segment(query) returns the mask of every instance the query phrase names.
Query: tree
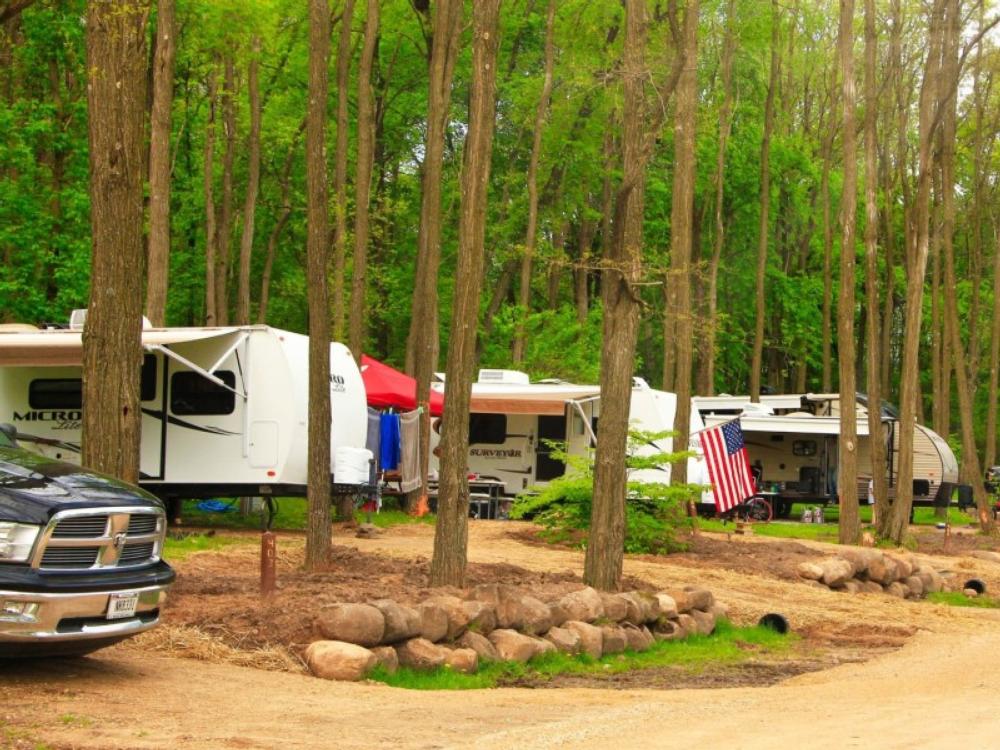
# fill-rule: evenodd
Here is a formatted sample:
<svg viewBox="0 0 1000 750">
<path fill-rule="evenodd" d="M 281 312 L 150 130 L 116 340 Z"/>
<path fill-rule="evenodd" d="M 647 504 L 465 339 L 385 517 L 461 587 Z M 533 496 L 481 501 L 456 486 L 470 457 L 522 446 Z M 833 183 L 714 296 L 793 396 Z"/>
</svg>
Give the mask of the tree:
<svg viewBox="0 0 1000 750">
<path fill-rule="evenodd" d="M 158 0 L 156 40 L 152 82 L 152 105 L 150 117 L 149 176 L 149 220 L 146 315 L 155 327 L 165 325 L 169 269 L 170 239 L 170 145 L 174 68 L 176 52 L 174 0 Z"/>
<path fill-rule="evenodd" d="M 261 41 L 259 36 L 254 36 L 252 43 L 252 48 L 248 71 L 248 81 L 247 85 L 250 108 L 250 130 L 248 136 L 248 171 L 241 238 L 238 275 L 238 284 L 235 317 L 237 325 L 247 325 L 250 321 L 250 278 L 257 198 L 259 190 L 261 151 L 261 105 L 258 78 L 259 59 L 261 50 Z"/>
<path fill-rule="evenodd" d="M 327 564 L 330 552 L 330 458 L 331 448 L 330 363 L 330 326 L 328 314 L 327 269 L 328 232 L 325 139 L 330 13 L 327 0 L 309 0 L 309 93 L 306 132 L 307 207 L 308 216 L 307 255 L 309 326 L 308 510 L 305 566 L 313 571 Z"/>
<path fill-rule="evenodd" d="M 459 231 L 459 252 L 456 271 L 457 282 L 448 355 L 445 409 L 448 415 L 443 424 L 441 436 L 441 464 L 438 512 L 430 577 L 431 586 L 464 586 L 467 552 L 468 494 L 467 472 L 469 409 L 485 251 L 486 213 L 495 116 L 496 57 L 499 44 L 498 23 L 501 0 L 479 0 L 474 6 L 469 128 L 465 148 L 462 176 L 462 201 Z"/>
<path fill-rule="evenodd" d="M 217 105 L 216 86 L 216 74 L 214 66 L 210 70 L 207 83 L 209 112 L 205 128 L 205 138 L 203 156 L 203 181 L 205 224 L 205 325 L 214 326 L 218 321 L 216 304 L 217 300 L 216 278 L 217 260 L 217 243 L 216 210 L 214 199 L 214 152 L 216 131 L 215 126 L 215 114 Z"/>
<path fill-rule="evenodd" d="M 676 89 L 675 132 L 675 165 L 671 219 L 671 280 L 676 289 L 676 335 L 674 344 L 676 351 L 675 387 L 677 399 L 674 427 L 674 440 L 679 451 L 687 450 L 689 440 L 692 381 L 693 313 L 691 303 L 691 262 L 693 238 L 694 192 L 696 174 L 695 155 L 695 131 L 697 111 L 697 38 L 699 11 L 698 0 L 688 0 L 684 23 L 682 54 L 684 58 L 683 67 Z M 671 483 L 684 485 L 687 481 L 687 458 L 672 465 Z"/>
<path fill-rule="evenodd" d="M 141 339 L 143 227 L 142 179 L 145 96 L 146 23 L 150 7 L 141 0 L 92 0 L 88 3 L 86 37 L 88 81 L 87 96 L 89 142 L 91 217 L 91 284 L 87 319 L 83 334 L 83 379 L 82 464 L 131 482 L 138 481 L 141 414 L 139 407 L 139 386 L 142 355 Z"/>
<path fill-rule="evenodd" d="M 841 230 L 840 285 L 838 305 L 838 355 L 840 419 L 838 449 L 839 542 L 843 544 L 856 544 L 860 534 L 858 504 L 857 473 L 857 420 L 855 366 L 855 240 L 857 177 L 857 159 L 855 115 L 854 44 L 854 0 L 840 0 L 840 21 L 838 39 L 838 55 L 842 77 L 843 134 L 843 197 L 841 203 Z M 877 440 L 877 434 L 870 439 Z"/>
<path fill-rule="evenodd" d="M 604 312 L 601 363 L 601 416 L 598 426 L 591 527 L 586 552 L 584 579 L 587 584 L 602 590 L 617 590 L 620 586 L 623 562 L 625 486 L 625 460 L 633 369 L 639 318 L 639 302 L 636 284 L 641 279 L 645 180 L 646 166 L 644 80 L 647 73 L 645 63 L 646 17 L 644 0 L 625 0 L 625 35 L 622 70 L 624 95 L 622 117 L 623 180 L 616 196 L 611 244 L 606 248 L 602 274 L 602 297 Z"/>
<path fill-rule="evenodd" d="M 347 237 L 346 213 L 347 207 L 347 177 L 349 130 L 348 107 L 351 55 L 351 37 L 355 0 L 346 0 L 342 17 L 337 57 L 337 126 L 334 186 L 335 191 L 334 212 L 335 216 L 332 303 L 333 336 L 337 341 L 342 340 L 345 332 L 344 271 L 345 267 Z"/>
<path fill-rule="evenodd" d="M 216 256 L 215 286 L 216 292 L 215 308 L 217 325 L 229 325 L 229 302 L 228 285 L 230 266 L 231 238 L 233 226 L 233 174 L 235 154 L 236 126 L 235 97 L 235 67 L 232 50 L 224 57 L 224 72 L 222 93 L 222 118 L 224 142 L 222 186 L 222 202 L 215 244 Z"/>
<path fill-rule="evenodd" d="M 378 38 L 379 16 L 379 0 L 368 0 L 363 47 L 359 65 L 358 88 L 358 126 L 355 233 L 349 338 L 349 347 L 359 363 L 364 347 L 366 305 L 365 303 L 367 254 L 369 238 L 369 202 L 373 163 L 374 137 L 374 119 L 371 80 Z"/>
</svg>

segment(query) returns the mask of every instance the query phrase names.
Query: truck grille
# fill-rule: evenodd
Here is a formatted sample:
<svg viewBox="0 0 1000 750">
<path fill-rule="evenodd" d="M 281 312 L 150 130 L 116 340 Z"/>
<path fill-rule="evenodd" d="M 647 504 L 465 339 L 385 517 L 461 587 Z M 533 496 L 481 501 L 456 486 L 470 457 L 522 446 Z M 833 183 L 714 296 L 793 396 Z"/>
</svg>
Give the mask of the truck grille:
<svg viewBox="0 0 1000 750">
<path fill-rule="evenodd" d="M 85 570 L 142 566 L 157 562 L 160 558 L 165 530 L 165 517 L 162 511 L 136 512 L 136 508 L 107 508 L 96 514 L 76 509 L 55 514 L 43 534 L 32 562 L 33 566 L 42 570 Z"/>
</svg>

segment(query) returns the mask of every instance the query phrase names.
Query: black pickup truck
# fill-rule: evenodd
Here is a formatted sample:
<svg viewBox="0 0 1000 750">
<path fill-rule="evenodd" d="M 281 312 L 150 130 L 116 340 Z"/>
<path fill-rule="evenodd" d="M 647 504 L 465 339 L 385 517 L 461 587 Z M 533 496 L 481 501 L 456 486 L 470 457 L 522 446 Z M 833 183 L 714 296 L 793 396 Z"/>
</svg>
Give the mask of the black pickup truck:
<svg viewBox="0 0 1000 750">
<path fill-rule="evenodd" d="M 30 656 L 84 654 L 156 626 L 167 589 L 176 575 L 161 557 L 167 522 L 161 501 L 135 486 L 68 464 L 25 451 L 16 444 L 14 427 L 0 424 L 0 658 Z"/>
</svg>

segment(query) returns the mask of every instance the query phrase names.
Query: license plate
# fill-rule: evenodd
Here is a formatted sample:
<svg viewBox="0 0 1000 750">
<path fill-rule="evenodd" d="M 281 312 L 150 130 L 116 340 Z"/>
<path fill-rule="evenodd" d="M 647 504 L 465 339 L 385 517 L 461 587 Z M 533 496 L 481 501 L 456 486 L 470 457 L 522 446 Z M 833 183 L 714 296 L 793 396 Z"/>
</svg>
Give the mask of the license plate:
<svg viewBox="0 0 1000 750">
<path fill-rule="evenodd" d="M 107 614 L 107 619 L 112 620 L 129 618 L 135 615 L 136 610 L 139 599 L 139 592 L 131 592 L 129 593 L 114 593 L 110 594 Z"/>
</svg>

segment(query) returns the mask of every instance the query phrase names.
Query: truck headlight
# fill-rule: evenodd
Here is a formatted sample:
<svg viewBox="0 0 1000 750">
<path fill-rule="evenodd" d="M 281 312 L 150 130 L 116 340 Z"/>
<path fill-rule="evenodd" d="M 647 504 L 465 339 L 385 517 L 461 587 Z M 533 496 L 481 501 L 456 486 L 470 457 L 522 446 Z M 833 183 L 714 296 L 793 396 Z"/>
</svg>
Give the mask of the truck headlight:
<svg viewBox="0 0 1000 750">
<path fill-rule="evenodd" d="M 40 531 L 41 526 L 11 522 L 0 522 L 0 562 L 26 562 L 30 556 L 36 539 Z"/>
</svg>

